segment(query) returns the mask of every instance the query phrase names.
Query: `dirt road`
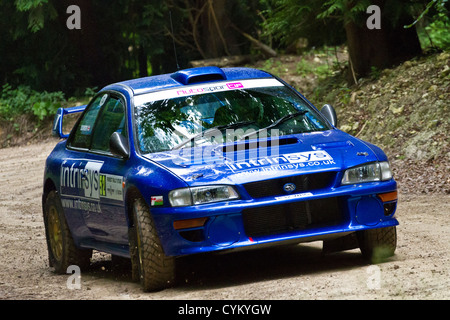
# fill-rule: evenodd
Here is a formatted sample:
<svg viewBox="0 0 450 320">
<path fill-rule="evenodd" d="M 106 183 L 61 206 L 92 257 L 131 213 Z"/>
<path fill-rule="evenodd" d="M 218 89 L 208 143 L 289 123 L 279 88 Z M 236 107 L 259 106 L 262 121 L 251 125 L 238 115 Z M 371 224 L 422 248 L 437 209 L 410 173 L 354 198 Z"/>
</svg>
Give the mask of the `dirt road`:
<svg viewBox="0 0 450 320">
<path fill-rule="evenodd" d="M 55 144 L 54 140 L 44 143 L 0 150 L 0 299 L 200 299 L 284 299 L 450 299 L 450 195 L 423 196 L 411 194 L 401 194 L 397 216 L 400 222 L 396 255 L 387 261 L 377 265 L 369 265 L 362 258 L 358 249 L 322 256 L 320 243 L 316 243 L 217 255 L 203 255 L 178 259 L 178 286 L 157 293 L 143 293 L 138 284 L 131 281 L 131 273 L 126 267 L 113 268 L 110 255 L 94 253 L 91 270 L 81 274 L 80 289 L 73 288 L 75 283 L 69 275 L 55 275 L 48 266 L 41 202 L 42 177 L 45 159 Z"/>
</svg>

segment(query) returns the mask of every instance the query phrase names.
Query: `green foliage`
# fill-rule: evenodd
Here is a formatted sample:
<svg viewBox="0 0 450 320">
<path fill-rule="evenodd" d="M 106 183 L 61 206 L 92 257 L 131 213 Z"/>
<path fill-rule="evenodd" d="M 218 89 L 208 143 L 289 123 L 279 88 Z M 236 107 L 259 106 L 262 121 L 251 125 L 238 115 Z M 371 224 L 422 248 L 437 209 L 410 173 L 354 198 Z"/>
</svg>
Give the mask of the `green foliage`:
<svg viewBox="0 0 450 320">
<path fill-rule="evenodd" d="M 271 73 L 271 74 L 278 75 L 282 74 L 285 70 L 285 66 L 278 60 L 270 58 L 270 59 L 265 60 L 263 64 L 262 69 Z"/>
<path fill-rule="evenodd" d="M 28 13 L 28 29 L 34 33 L 44 28 L 44 23 L 47 18 L 55 19 L 57 15 L 55 10 L 53 6 L 47 2 L 49 0 L 15 0 L 14 4 L 15 4 L 18 12 L 23 12 Z"/>
<path fill-rule="evenodd" d="M 310 47 L 342 45 L 345 41 L 344 21 L 348 19 L 364 22 L 367 16 L 365 9 L 373 2 L 368 0 L 271 0 L 227 1 L 225 5 L 211 6 L 224 1 L 176 0 L 139 0 L 83 1 L 81 30 L 69 30 L 66 25 L 68 1 L 54 0 L 11 0 L 0 2 L 0 25 L 1 35 L 0 56 L 2 60 L 0 67 L 0 86 L 8 82 L 14 89 L 23 85 L 38 91 L 62 91 L 68 95 L 82 95 L 87 87 L 99 88 L 106 84 L 135 77 L 174 71 L 176 66 L 174 59 L 174 40 L 181 68 L 188 67 L 189 61 L 202 58 L 200 51 L 224 45 L 226 54 L 245 55 L 251 53 L 252 47 L 249 41 L 241 35 L 242 31 L 281 52 L 291 48 L 304 49 L 305 42 Z M 383 17 L 395 23 L 404 11 L 422 21 L 423 38 L 431 45 L 446 49 L 449 44 L 448 0 L 385 0 L 382 12 Z M 223 23 L 218 30 L 214 23 L 217 18 Z M 169 22 L 169 12 L 173 18 L 173 31 Z M 38 104 L 36 110 L 48 109 L 42 104 Z M 42 118 L 45 112 L 37 111 Z M 327 70 L 317 70 L 326 75 Z"/>
<path fill-rule="evenodd" d="M 302 1 L 294 0 L 266 0 L 267 10 L 262 13 L 266 19 L 262 25 L 263 29 L 263 34 L 267 36 L 272 36 L 284 46 L 288 46 L 296 41 L 300 38 L 307 38 L 310 46 L 315 46 L 340 44 L 344 42 L 344 37 L 345 33 L 342 23 L 336 19 L 325 17 L 321 19 L 316 18 L 323 10 L 321 1 L 313 0 L 306 0 Z"/>
<path fill-rule="evenodd" d="M 84 96 L 89 98 L 90 99 L 97 93 L 98 89 L 97 87 L 93 87 L 91 88 L 89 87 L 85 89 Z"/>
<path fill-rule="evenodd" d="M 380 70 L 374 66 L 371 66 L 371 69 L 370 74 L 369 74 L 371 79 L 375 80 L 380 78 L 382 71 L 383 70 Z"/>
<path fill-rule="evenodd" d="M 315 75 L 320 79 L 322 79 L 328 76 L 332 75 L 333 72 L 330 66 L 326 64 L 315 64 L 310 62 L 303 58 L 298 62 L 298 63 L 296 67 L 296 73 L 300 75 L 305 76 L 309 74 L 313 74 Z"/>
<path fill-rule="evenodd" d="M 361 13 L 363 13 L 366 11 L 367 7 L 371 5 L 371 2 L 367 0 L 360 0 L 356 1 L 350 0 L 328 0 L 323 5 L 324 11 L 317 15 L 318 19 L 323 19 L 331 17 L 337 17 L 344 20 L 344 23 L 350 21 L 356 22 Z"/>
<path fill-rule="evenodd" d="M 437 20 L 428 25 L 425 29 L 428 34 L 430 40 L 430 46 L 434 46 L 441 49 L 450 49 L 450 32 L 449 34 L 450 22 L 445 22 L 441 20 Z M 448 15 L 446 18 L 448 19 Z"/>
<path fill-rule="evenodd" d="M 429 1 L 425 8 L 414 22 L 409 25 L 404 26 L 405 28 L 409 28 L 415 25 L 421 20 L 433 9 L 437 10 L 438 14 L 438 17 L 435 17 L 436 20 L 445 21 L 448 23 L 449 18 L 448 17 L 448 11 L 445 6 L 448 0 L 432 0 L 430 1 Z"/>
<path fill-rule="evenodd" d="M 48 3 L 48 0 L 16 0 L 14 1 L 15 5 L 19 11 L 30 11 L 28 10 L 34 9 L 43 5 L 44 4 Z"/>
<path fill-rule="evenodd" d="M 53 117 L 57 110 L 66 101 L 63 92 L 37 92 L 26 86 L 20 86 L 15 89 L 8 84 L 3 85 L 0 97 L 0 119 L 6 121 L 15 122 L 20 116 L 28 116 L 37 120 L 38 124 L 42 121 Z"/>
<path fill-rule="evenodd" d="M 431 0 L 426 7 L 426 8 L 412 24 L 404 27 L 408 28 L 423 20 L 427 20 L 423 17 L 428 13 L 433 12 L 431 20 L 426 27 L 418 28 L 418 32 L 421 39 L 421 43 L 424 48 L 431 47 L 437 48 L 445 50 L 450 48 L 450 32 L 449 34 L 450 25 L 449 10 L 445 6 L 448 0 Z"/>
</svg>

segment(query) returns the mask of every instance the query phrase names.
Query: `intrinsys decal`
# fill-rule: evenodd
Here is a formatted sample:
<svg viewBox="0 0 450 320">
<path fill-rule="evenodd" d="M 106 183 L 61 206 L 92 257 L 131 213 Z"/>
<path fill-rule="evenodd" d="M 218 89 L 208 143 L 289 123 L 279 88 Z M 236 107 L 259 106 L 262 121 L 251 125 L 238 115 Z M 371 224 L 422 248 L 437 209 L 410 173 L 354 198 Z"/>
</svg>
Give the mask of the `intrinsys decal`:
<svg viewBox="0 0 450 320">
<path fill-rule="evenodd" d="M 60 174 L 60 191 L 61 195 L 91 199 L 99 199 L 102 197 L 109 199 L 123 201 L 123 177 L 121 176 L 101 173 L 103 162 L 84 159 L 64 159 L 61 165 Z"/>
<path fill-rule="evenodd" d="M 259 172 L 279 170 L 285 170 L 296 169 L 311 166 L 332 165 L 336 164 L 333 158 L 325 151 L 321 150 L 315 151 L 308 151 L 277 155 L 278 156 L 268 156 L 256 159 L 250 159 L 243 161 L 226 161 L 225 163 L 232 172 Z"/>
</svg>

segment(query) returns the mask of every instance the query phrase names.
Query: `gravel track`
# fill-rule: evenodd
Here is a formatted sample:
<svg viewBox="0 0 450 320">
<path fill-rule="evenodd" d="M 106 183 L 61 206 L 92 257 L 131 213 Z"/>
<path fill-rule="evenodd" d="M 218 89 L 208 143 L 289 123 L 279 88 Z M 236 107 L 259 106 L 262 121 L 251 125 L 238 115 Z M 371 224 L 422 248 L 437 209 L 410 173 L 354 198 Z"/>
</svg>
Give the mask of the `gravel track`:
<svg viewBox="0 0 450 320">
<path fill-rule="evenodd" d="M 353 250 L 325 255 L 321 251 L 322 243 L 315 243 L 224 254 L 198 255 L 177 259 L 177 270 L 178 286 L 155 293 L 143 293 L 138 284 L 131 281 L 131 271 L 124 265 L 113 267 L 110 255 L 94 252 L 90 270 L 81 274 L 81 285 L 79 289 L 69 289 L 67 285 L 70 275 L 56 275 L 49 269 L 41 205 L 42 180 L 45 160 L 55 144 L 54 139 L 42 143 L 0 150 L 0 285 L 0 299 L 20 300 L 27 299 L 78 299 L 153 299 L 165 300 L 188 299 L 204 300 L 211 299 L 279 299 L 283 300 L 330 299 L 450 299 L 450 293 L 450 195 L 418 195 L 411 193 L 400 193 L 397 217 L 400 223 L 398 230 L 398 246 L 395 256 L 380 264 L 370 265 L 363 260 L 359 250 Z"/>
</svg>

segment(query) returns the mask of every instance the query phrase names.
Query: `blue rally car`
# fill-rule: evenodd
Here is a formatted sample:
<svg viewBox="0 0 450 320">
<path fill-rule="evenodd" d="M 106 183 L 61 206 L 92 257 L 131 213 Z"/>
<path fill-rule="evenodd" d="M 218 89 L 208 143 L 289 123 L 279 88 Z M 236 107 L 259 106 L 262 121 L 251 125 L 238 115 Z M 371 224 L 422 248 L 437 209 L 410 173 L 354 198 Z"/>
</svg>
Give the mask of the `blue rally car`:
<svg viewBox="0 0 450 320">
<path fill-rule="evenodd" d="M 183 70 L 174 73 L 121 82 L 104 87 L 88 105 L 58 110 L 53 127 L 54 134 L 62 138 L 46 160 L 42 201 L 50 265 L 59 273 L 65 273 L 69 265 L 87 266 L 93 249 L 131 259 L 133 277 L 140 281 L 145 291 L 159 290 L 173 284 L 175 277 L 175 257 L 221 250 L 253 248 L 263 245 L 323 241 L 325 251 L 359 248 L 364 256 L 371 258 L 379 253 L 383 258 L 393 255 L 396 248 L 396 225 L 397 185 L 392 175 L 387 157 L 380 148 L 336 129 L 336 112 L 327 104 L 319 111 L 300 94 L 282 80 L 264 71 L 246 68 L 203 67 Z M 63 133 L 63 116 L 78 112 L 82 113 L 69 135 Z"/>
</svg>

